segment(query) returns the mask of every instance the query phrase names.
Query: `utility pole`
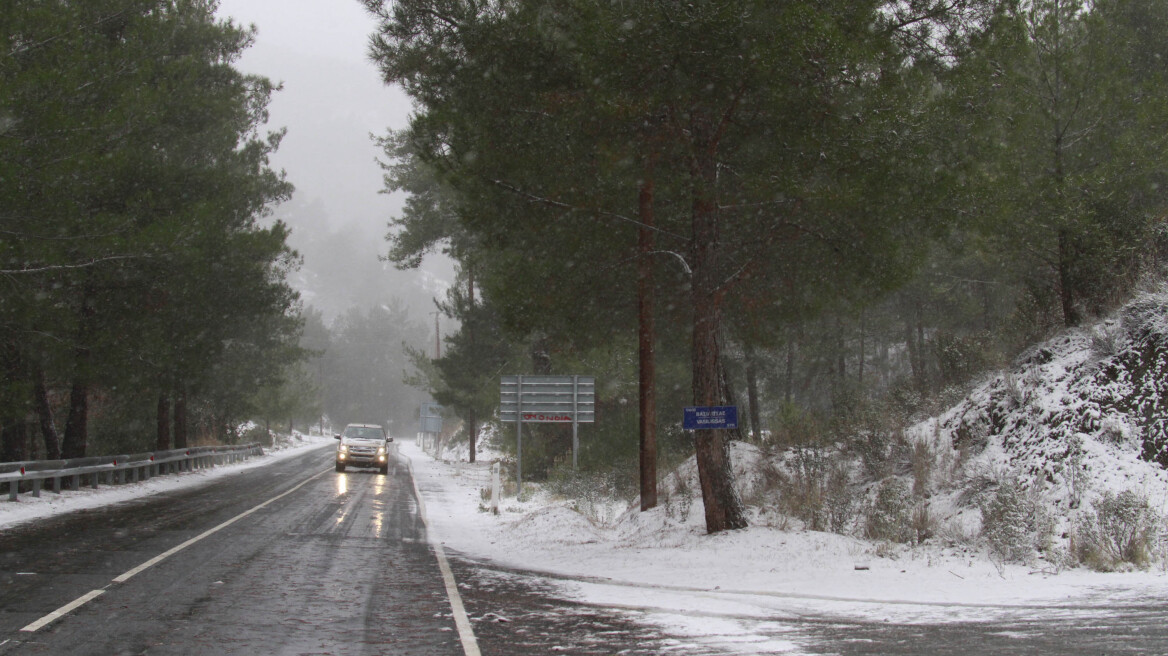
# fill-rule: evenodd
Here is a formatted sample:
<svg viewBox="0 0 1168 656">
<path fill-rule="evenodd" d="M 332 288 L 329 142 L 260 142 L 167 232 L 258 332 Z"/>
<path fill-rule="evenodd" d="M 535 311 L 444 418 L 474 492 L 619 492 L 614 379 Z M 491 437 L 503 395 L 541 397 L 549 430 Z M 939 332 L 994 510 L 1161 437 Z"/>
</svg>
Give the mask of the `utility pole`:
<svg viewBox="0 0 1168 656">
<path fill-rule="evenodd" d="M 436 311 L 431 313 L 435 318 L 435 359 L 440 359 L 441 355 L 440 344 L 440 337 L 439 320 L 440 312 Z"/>
</svg>

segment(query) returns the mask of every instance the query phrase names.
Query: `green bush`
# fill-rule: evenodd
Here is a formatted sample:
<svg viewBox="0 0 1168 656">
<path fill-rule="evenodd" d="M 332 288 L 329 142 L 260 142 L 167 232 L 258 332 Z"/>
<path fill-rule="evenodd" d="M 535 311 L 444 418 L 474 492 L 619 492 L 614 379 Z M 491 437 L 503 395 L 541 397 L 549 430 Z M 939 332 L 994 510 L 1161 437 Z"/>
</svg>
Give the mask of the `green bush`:
<svg viewBox="0 0 1168 656">
<path fill-rule="evenodd" d="M 1083 517 L 1077 528 L 1077 554 L 1081 562 L 1094 569 L 1105 571 L 1111 571 L 1121 568 L 1125 563 L 1144 568 L 1149 564 L 1159 534 L 1162 521 L 1145 496 L 1132 490 L 1126 490 L 1117 494 L 1106 492 L 1093 503 L 1094 513 Z"/>
<path fill-rule="evenodd" d="M 888 478 L 883 481 L 877 490 L 875 498 L 866 515 L 865 533 L 868 538 L 903 543 L 911 542 L 914 538 L 913 512 L 914 504 L 909 486 L 903 481 L 897 478 Z"/>
<path fill-rule="evenodd" d="M 982 536 L 986 541 L 992 556 L 1004 562 L 1023 562 L 1029 560 L 1036 550 L 1044 550 L 1051 544 L 1054 528 L 1053 518 L 1036 496 L 1027 494 L 1018 481 L 1012 478 L 999 483 L 995 491 L 981 503 L 982 523 Z"/>
<path fill-rule="evenodd" d="M 852 489 L 852 478 L 847 466 L 841 463 L 835 463 L 830 467 L 823 492 L 824 510 L 827 521 L 827 528 L 832 532 L 840 534 L 846 534 L 857 514 L 857 503 L 855 495 Z"/>
<path fill-rule="evenodd" d="M 906 449 L 906 443 L 902 434 L 897 431 L 877 428 L 858 432 L 851 441 L 851 447 L 852 451 L 860 461 L 864 473 L 876 480 L 881 480 L 891 475 L 895 469 L 895 464 Z"/>
</svg>

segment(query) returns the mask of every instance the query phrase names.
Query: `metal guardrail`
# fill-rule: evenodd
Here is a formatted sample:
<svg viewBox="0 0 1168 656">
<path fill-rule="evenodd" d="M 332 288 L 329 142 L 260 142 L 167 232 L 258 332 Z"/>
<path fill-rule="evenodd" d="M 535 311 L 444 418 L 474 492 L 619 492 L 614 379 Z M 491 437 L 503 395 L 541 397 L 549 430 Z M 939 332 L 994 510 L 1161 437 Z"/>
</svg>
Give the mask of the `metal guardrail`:
<svg viewBox="0 0 1168 656">
<path fill-rule="evenodd" d="M 213 446 L 126 455 L 59 460 L 0 463 L 0 486 L 7 483 L 9 501 L 18 501 L 22 487 L 38 498 L 47 480 L 52 491 L 59 494 L 63 488 L 79 490 L 84 483 L 96 490 L 100 484 L 115 485 L 133 483 L 161 475 L 192 471 L 236 462 L 255 455 L 264 455 L 258 443 L 240 446 Z"/>
</svg>

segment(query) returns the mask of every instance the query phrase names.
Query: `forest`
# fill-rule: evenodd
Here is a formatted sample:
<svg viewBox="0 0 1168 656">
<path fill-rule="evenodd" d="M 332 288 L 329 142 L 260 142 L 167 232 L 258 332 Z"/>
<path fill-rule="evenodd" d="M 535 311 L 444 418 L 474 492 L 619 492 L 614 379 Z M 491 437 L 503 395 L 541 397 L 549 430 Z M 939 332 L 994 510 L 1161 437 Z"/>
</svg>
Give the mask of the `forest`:
<svg viewBox="0 0 1168 656">
<path fill-rule="evenodd" d="M 555 0 L 535 3 L 462 0 L 364 0 L 379 23 L 370 51 L 386 82 L 402 86 L 416 103 L 409 127 L 383 136 L 386 189 L 410 194 L 405 211 L 391 220 L 388 258 L 410 268 L 438 250 L 459 262 L 459 279 L 442 308 L 462 326 L 438 360 L 417 362 L 435 397 L 464 421 L 473 459 L 478 432 L 495 410 L 500 372 L 596 375 L 598 424 L 583 440 L 582 466 L 638 483 L 642 510 L 656 504 L 657 463 L 696 452 L 707 530 L 715 532 L 747 523 L 732 485 L 728 441 L 741 438 L 776 446 L 846 443 L 871 430 L 895 430 L 960 397 L 978 375 L 1001 367 L 1029 344 L 1116 307 L 1160 271 L 1164 250 L 1167 6 L 1150 0 L 919 0 L 843 2 Z M 739 404 L 748 420 L 742 430 L 680 432 L 681 408 Z M 565 434 L 546 427 L 524 457 L 553 477 L 565 468 Z"/>
<path fill-rule="evenodd" d="M 768 448 L 831 444 L 858 454 L 862 435 L 890 434 L 961 399 L 980 375 L 1000 369 L 1030 344 L 1100 316 L 1164 273 L 1168 115 L 1168 6 L 1153 0 L 868 0 L 860 1 L 359 0 L 377 22 L 368 53 L 386 83 L 402 87 L 415 104 L 409 127 L 379 136 L 386 192 L 406 194 L 405 210 L 389 219 L 385 260 L 409 270 L 438 252 L 457 262 L 457 279 L 438 304 L 448 330 L 431 355 L 427 324 L 392 302 L 327 318 L 302 302 L 289 279 L 301 263 L 274 211 L 294 190 L 269 161 L 285 133 L 265 128 L 274 83 L 233 66 L 256 32 L 215 18 L 212 0 L 11 0 L 0 26 L 0 460 L 77 457 L 239 440 L 243 421 L 271 428 L 382 420 L 404 436 L 427 394 L 446 407 L 474 459 L 479 439 L 513 450 L 495 419 L 500 374 L 595 375 L 598 422 L 582 431 L 580 466 L 654 507 L 662 469 L 696 453 L 707 528 L 712 532 L 746 525 L 732 482 L 729 441 L 743 439 Z M 571 477 L 568 432 L 546 425 L 534 429 L 523 456 L 537 478 Z M 681 431 L 683 406 L 738 405 L 744 422 L 737 431 Z"/>
<path fill-rule="evenodd" d="M 288 244 L 289 228 L 275 213 L 293 194 L 292 184 L 270 162 L 286 131 L 266 129 L 268 107 L 279 86 L 262 76 L 240 73 L 236 62 L 253 43 L 257 30 L 215 17 L 218 3 L 205 0 L 103 0 L 88 2 L 17 0 L 0 17 L 0 431 L 0 460 L 65 459 L 251 440 L 268 441 L 272 432 L 362 421 L 393 423 L 404 431 L 424 396 L 402 381 L 409 364 L 401 345 L 425 343 L 428 331 L 399 304 L 389 303 L 328 316 L 303 303 L 292 281 L 303 260 Z"/>
<path fill-rule="evenodd" d="M 253 32 L 214 19 L 212 3 L 138 0 L 60 1 L 14 0 L 0 16 L 0 181 L 0 417 L 4 460 L 67 458 L 188 446 L 199 435 L 226 437 L 232 421 L 245 415 L 257 388 L 276 382 L 282 370 L 300 358 L 297 298 L 284 276 L 298 264 L 281 223 L 263 221 L 272 205 L 290 196 L 293 187 L 267 164 L 283 133 L 261 131 L 274 85 L 265 78 L 241 74 L 231 65 L 253 38 Z"/>
</svg>

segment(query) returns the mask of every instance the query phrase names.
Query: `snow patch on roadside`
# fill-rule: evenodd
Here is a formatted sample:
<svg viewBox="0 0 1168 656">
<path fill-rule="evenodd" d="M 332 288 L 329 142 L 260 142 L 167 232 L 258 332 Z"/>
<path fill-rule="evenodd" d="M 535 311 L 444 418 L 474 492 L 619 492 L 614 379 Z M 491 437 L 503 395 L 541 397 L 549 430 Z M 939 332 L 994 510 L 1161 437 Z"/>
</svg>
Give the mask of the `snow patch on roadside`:
<svg viewBox="0 0 1168 656">
<path fill-rule="evenodd" d="M 660 507 L 645 513 L 632 509 L 610 527 L 598 526 L 572 509 L 568 503 L 538 494 L 522 502 L 507 497 L 498 516 L 487 512 L 480 491 L 482 478 L 466 474 L 470 467 L 489 471 L 490 463 L 469 464 L 434 461 L 408 440 L 399 447 L 410 460 L 429 511 L 428 524 L 449 551 L 511 569 L 541 572 L 576 580 L 560 584 L 564 595 L 600 606 L 666 613 L 674 621 L 688 613 L 701 613 L 704 628 L 710 614 L 761 620 L 808 614 L 863 620 L 914 622 L 972 621 L 1021 616 L 1050 617 L 1083 612 L 1109 612 L 1114 605 L 1168 598 L 1168 578 L 1163 571 L 1105 574 L 1076 570 L 1056 575 L 1017 565 L 996 566 L 977 553 L 940 546 L 882 548 L 848 536 L 810 531 L 788 531 L 758 526 L 708 536 L 696 521 L 676 522 Z M 700 499 L 692 514 L 701 522 Z"/>
<path fill-rule="evenodd" d="M 70 512 L 104 506 L 160 493 L 196 487 L 216 479 L 270 464 L 276 461 L 295 456 L 333 442 L 332 438 L 296 433 L 291 437 L 278 440 L 275 446 L 263 449 L 265 454 L 242 462 L 158 477 L 136 483 L 113 486 L 103 486 L 98 489 L 64 490 L 59 494 L 43 489 L 39 498 L 22 493 L 17 502 L 8 502 L 7 485 L 1 486 L 3 493 L 0 497 L 0 530 L 23 523 Z"/>
</svg>

